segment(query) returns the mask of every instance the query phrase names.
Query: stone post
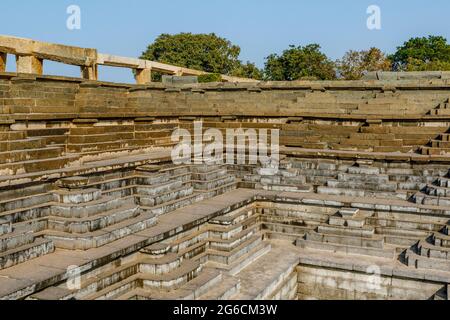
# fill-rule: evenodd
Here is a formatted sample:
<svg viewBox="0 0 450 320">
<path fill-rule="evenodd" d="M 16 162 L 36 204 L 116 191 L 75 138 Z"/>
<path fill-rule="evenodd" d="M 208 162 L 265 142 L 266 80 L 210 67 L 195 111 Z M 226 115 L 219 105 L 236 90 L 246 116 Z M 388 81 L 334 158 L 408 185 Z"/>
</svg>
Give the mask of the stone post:
<svg viewBox="0 0 450 320">
<path fill-rule="evenodd" d="M 0 53 L 0 72 L 4 72 L 6 71 L 7 55 L 6 53 Z"/>
<path fill-rule="evenodd" d="M 135 69 L 136 73 L 136 83 L 139 84 L 147 84 L 152 82 L 152 70 L 148 68 L 144 69 Z"/>
<path fill-rule="evenodd" d="M 43 73 L 43 60 L 35 57 L 33 56 L 18 56 L 20 55 L 16 56 L 16 63 L 17 73 L 22 73 L 35 74 L 42 75 Z"/>
<path fill-rule="evenodd" d="M 96 65 L 92 65 L 94 66 L 81 66 L 81 70 L 82 78 L 85 79 L 90 80 L 94 80 L 94 81 L 98 79 L 98 66 Z"/>
</svg>

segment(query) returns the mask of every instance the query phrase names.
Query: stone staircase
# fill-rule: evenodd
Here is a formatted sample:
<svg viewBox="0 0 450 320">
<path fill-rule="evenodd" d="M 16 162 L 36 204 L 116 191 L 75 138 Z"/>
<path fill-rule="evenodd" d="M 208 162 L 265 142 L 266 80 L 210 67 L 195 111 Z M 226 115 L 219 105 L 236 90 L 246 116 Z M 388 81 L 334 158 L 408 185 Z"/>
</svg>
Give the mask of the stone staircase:
<svg viewBox="0 0 450 320">
<path fill-rule="evenodd" d="M 327 225 L 319 225 L 316 230 L 312 231 L 306 233 L 303 239 L 298 239 L 295 245 L 305 248 L 351 254 L 372 256 L 393 259 L 397 256 L 395 249 L 385 245 L 384 237 L 375 233 L 375 228 L 366 224 L 366 218 L 373 214 L 370 212 L 365 212 L 358 209 L 350 208 L 342 208 L 334 215 L 330 216 L 329 220 Z"/>
<path fill-rule="evenodd" d="M 157 219 L 155 215 L 145 212 L 141 213 L 140 209 L 136 206 L 132 197 L 124 198 L 117 198 L 102 195 L 102 190 L 86 187 L 89 179 L 76 177 L 60 180 L 60 189 L 53 192 L 57 203 L 51 207 L 51 212 L 48 218 L 48 228 L 45 237 L 53 241 L 58 248 L 77 250 L 86 250 L 99 247 L 129 235 L 143 230 L 155 224 Z"/>
<path fill-rule="evenodd" d="M 236 275 L 243 269 L 270 251 L 270 244 L 262 242 L 262 235 L 259 231 L 256 214 L 252 208 L 243 208 L 215 218 L 195 232 L 186 232 L 160 243 L 156 243 L 143 249 L 138 253 L 126 258 L 121 259 L 119 263 L 110 264 L 100 268 L 92 274 L 83 275 L 79 289 L 69 290 L 66 284 L 49 288 L 31 297 L 31 299 L 82 299 L 90 300 L 117 299 L 122 300 L 135 299 L 139 300 L 154 299 L 229 299 L 233 297 L 239 292 L 240 282 Z"/>
<path fill-rule="evenodd" d="M 77 157 L 64 156 L 64 145 L 48 144 L 49 140 L 44 137 L 36 136 L 28 136 L 27 130 L 10 130 L 10 128 L 5 126 L 0 126 L 0 175 L 14 175 L 24 173 L 36 172 L 59 168 L 62 168 Z"/>
<path fill-rule="evenodd" d="M 426 269 L 450 272 L 450 237 L 449 226 L 447 225 L 438 232 L 433 233 L 432 235 L 424 240 L 420 240 L 418 243 L 407 250 L 405 256 L 405 261 L 408 266 L 414 267 L 420 269 Z"/>
</svg>

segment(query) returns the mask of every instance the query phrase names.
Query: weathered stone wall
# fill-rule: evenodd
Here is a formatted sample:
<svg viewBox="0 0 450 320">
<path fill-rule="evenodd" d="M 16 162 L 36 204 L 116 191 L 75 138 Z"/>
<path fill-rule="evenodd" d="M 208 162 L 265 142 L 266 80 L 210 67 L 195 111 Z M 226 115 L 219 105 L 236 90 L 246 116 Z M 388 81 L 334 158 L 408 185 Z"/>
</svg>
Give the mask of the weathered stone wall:
<svg viewBox="0 0 450 320">
<path fill-rule="evenodd" d="M 431 299 L 436 292 L 443 288 L 444 284 L 435 283 L 416 280 L 384 276 L 378 277 L 371 274 L 340 270 L 327 268 L 315 267 L 301 265 L 297 267 L 298 277 L 298 298 L 301 300 L 426 300 Z"/>
<path fill-rule="evenodd" d="M 388 81 L 287 82 L 247 84 L 201 84 L 172 87 L 157 83 L 144 86 L 126 85 L 88 81 L 58 77 L 39 77 L 11 74 L 2 74 L 0 102 L 3 107 L 2 114 L 26 114 L 31 120 L 36 113 L 67 114 L 75 118 L 85 116 L 101 118 L 154 116 L 161 117 L 200 116 L 278 117 L 295 117 L 366 120 L 373 118 L 382 119 L 415 120 L 423 118 L 432 121 L 439 119 L 447 119 L 446 107 L 450 94 L 450 84 L 448 80 L 422 81 L 398 81 L 393 83 Z"/>
</svg>

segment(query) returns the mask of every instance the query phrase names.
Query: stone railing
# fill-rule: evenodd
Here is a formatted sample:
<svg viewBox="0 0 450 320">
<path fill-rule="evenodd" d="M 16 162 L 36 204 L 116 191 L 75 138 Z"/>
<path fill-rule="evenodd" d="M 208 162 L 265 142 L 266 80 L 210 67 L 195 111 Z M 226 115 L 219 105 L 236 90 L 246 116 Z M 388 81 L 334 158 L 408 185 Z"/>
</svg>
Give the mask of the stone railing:
<svg viewBox="0 0 450 320">
<path fill-rule="evenodd" d="M 159 72 L 165 74 L 180 76 L 186 75 L 199 76 L 197 75 L 207 74 L 207 72 L 175 66 L 167 64 L 146 60 L 98 53 L 96 49 L 83 48 L 43 42 L 27 39 L 0 35 L 0 72 L 6 72 L 7 55 L 11 54 L 16 56 L 16 69 L 17 73 L 27 73 L 41 75 L 43 74 L 43 64 L 44 60 L 49 60 L 71 65 L 79 66 L 81 69 L 81 77 L 90 80 L 98 80 L 98 66 L 101 65 L 117 67 L 128 68 L 135 70 L 135 76 L 137 84 L 145 84 L 151 82 L 151 72 Z M 257 82 L 256 80 L 222 75 L 223 80 L 229 82 Z"/>
</svg>

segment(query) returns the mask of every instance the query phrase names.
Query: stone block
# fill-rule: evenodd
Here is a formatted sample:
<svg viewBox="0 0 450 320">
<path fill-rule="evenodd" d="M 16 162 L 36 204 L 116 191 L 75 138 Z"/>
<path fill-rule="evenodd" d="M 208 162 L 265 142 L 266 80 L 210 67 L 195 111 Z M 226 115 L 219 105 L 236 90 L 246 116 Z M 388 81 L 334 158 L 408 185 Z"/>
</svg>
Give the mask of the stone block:
<svg viewBox="0 0 450 320">
<path fill-rule="evenodd" d="M 1 53 L 0 51 L 0 72 L 4 72 L 6 71 L 7 55 L 6 53 Z"/>
<path fill-rule="evenodd" d="M 347 217 L 353 217 L 360 212 L 358 208 L 342 208 L 338 211 L 341 216 L 346 218 Z"/>
</svg>

